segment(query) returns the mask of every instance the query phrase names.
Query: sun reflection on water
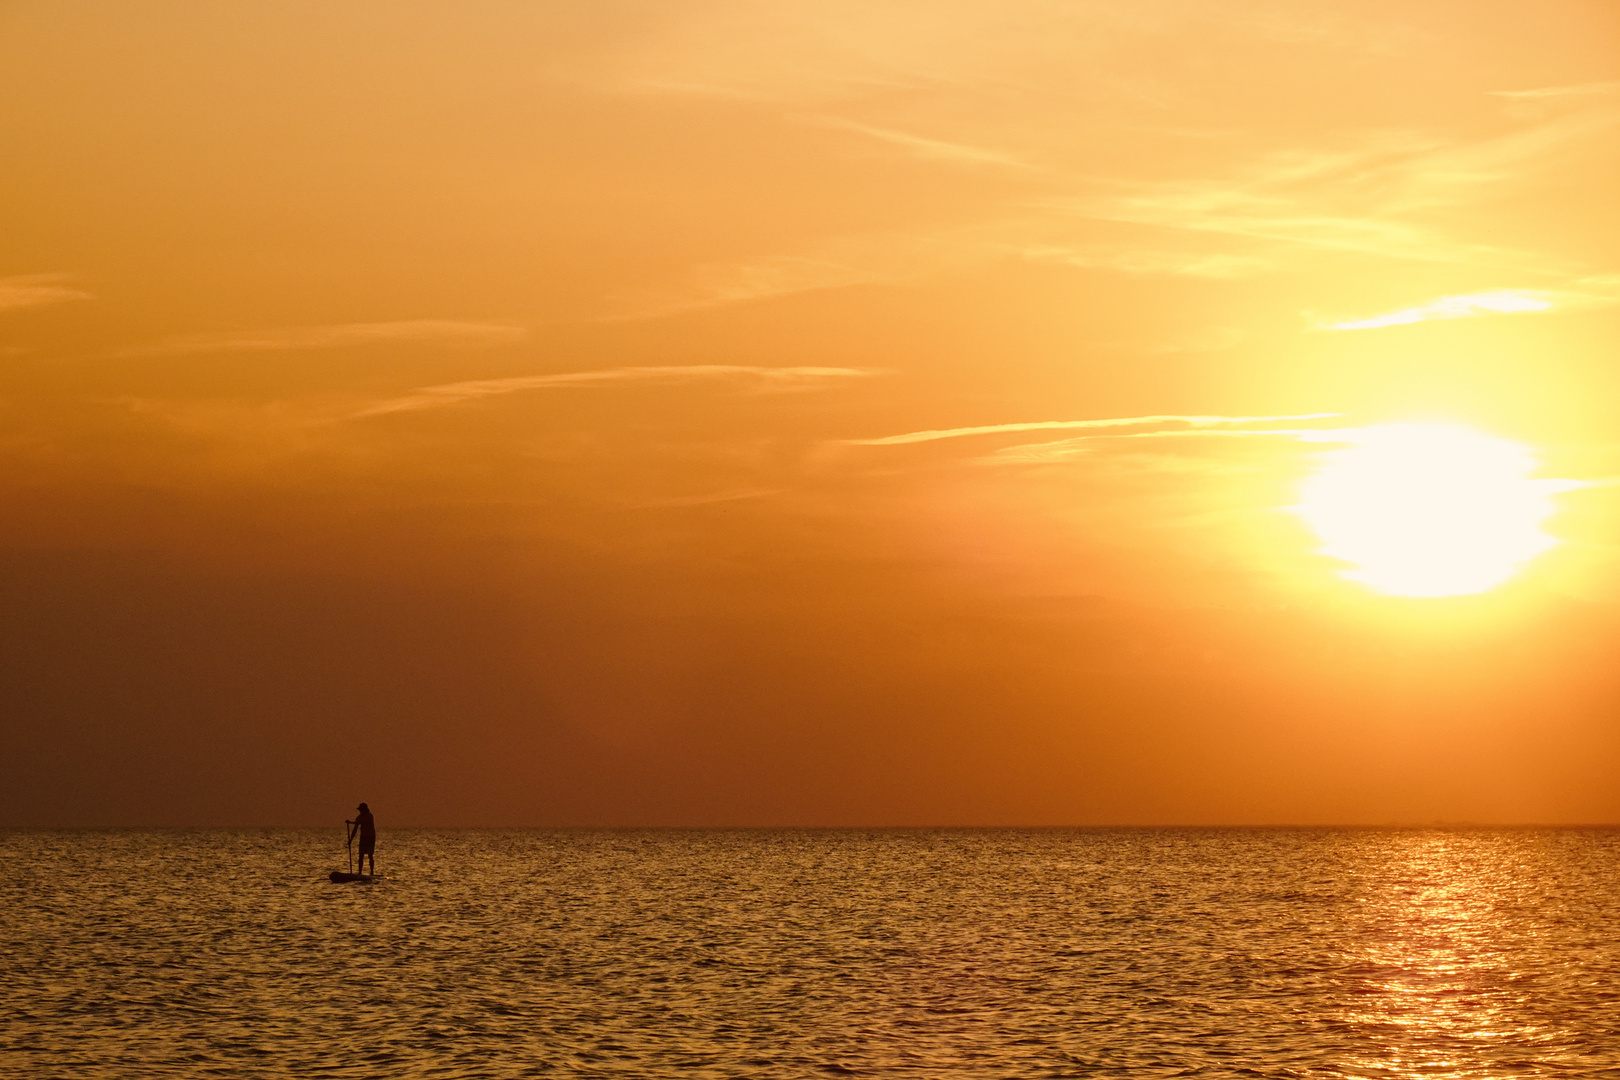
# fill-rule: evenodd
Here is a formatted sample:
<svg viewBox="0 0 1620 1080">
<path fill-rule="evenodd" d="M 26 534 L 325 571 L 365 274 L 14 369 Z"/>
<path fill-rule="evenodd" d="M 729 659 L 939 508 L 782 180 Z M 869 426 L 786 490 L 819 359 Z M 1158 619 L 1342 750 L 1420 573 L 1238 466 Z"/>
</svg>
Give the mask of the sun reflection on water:
<svg viewBox="0 0 1620 1080">
<path fill-rule="evenodd" d="M 1529 1060 L 1543 1060 L 1549 1044 L 1568 1043 L 1574 1033 L 1565 1025 L 1547 1023 L 1545 1010 L 1528 1009 L 1538 974 L 1516 966 L 1515 959 L 1547 952 L 1538 929 L 1543 920 L 1523 917 L 1545 906 L 1527 852 L 1472 844 L 1466 832 L 1391 833 L 1388 862 L 1364 878 L 1365 895 L 1353 920 L 1360 924 L 1351 939 L 1361 944 L 1360 956 L 1347 957 L 1348 1006 L 1344 1019 L 1361 1051 L 1345 1070 L 1348 1075 L 1374 1077 L 1476 1077 L 1482 1061 Z"/>
<path fill-rule="evenodd" d="M 10 1012 L 0 1018 L 9 1076 L 65 1076 L 63 1062 L 116 1061 L 119 1080 L 164 1080 L 175 1075 L 403 1076 L 682 1075 L 714 1080 L 792 1080 L 815 1075 L 1011 1080 L 1077 1076 L 1314 1077 L 1473 1080 L 1619 1076 L 1620 829 L 1090 829 L 1086 830 L 406 830 L 393 833 L 386 887 L 333 887 L 322 872 L 334 851 L 330 831 L 0 832 L 0 980 Z M 377 1052 L 335 1065 L 333 1017 L 350 1017 L 337 1042 L 373 1042 Z M 311 970 L 343 971 L 343 979 L 311 979 Z"/>
</svg>

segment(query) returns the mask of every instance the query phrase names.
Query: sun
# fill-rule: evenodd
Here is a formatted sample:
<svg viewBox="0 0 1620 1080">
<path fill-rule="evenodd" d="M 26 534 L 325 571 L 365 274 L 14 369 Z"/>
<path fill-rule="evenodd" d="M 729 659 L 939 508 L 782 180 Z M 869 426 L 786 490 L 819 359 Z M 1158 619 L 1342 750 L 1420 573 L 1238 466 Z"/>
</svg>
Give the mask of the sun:
<svg viewBox="0 0 1620 1080">
<path fill-rule="evenodd" d="M 1552 496 L 1575 485 L 1568 481 L 1533 478 L 1537 457 L 1528 446 L 1456 426 L 1425 423 L 1398 423 L 1334 432 L 1333 439 L 1350 445 L 1324 452 L 1319 470 L 1305 483 L 1297 510 L 1321 540 L 1320 552 L 1351 564 L 1341 575 L 1386 595 L 1436 597 L 1481 593 L 1506 582 L 1531 560 L 1559 543 L 1541 528 L 1556 508 Z"/>
</svg>

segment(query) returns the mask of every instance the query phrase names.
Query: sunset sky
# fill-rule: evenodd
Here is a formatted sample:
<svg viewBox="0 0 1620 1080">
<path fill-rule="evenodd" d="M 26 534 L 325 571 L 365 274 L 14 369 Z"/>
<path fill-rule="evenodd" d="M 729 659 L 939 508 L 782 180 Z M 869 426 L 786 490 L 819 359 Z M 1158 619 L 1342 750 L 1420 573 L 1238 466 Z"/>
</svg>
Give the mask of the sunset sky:
<svg viewBox="0 0 1620 1080">
<path fill-rule="evenodd" d="M 366 798 L 382 825 L 973 825 L 1620 821 L 1620 8 L 1611 2 L 1059 2 L 1052 0 L 333 3 L 0 1 L 0 824 L 332 824 Z M 1427 474 L 1422 439 L 1438 430 L 1467 462 L 1498 459 L 1542 510 L 1445 537 L 1404 589 L 1362 566 L 1322 521 L 1379 522 L 1323 470 L 1361 446 L 1375 495 Z M 1456 585 L 1443 572 L 1498 551 L 1501 584 Z"/>
</svg>

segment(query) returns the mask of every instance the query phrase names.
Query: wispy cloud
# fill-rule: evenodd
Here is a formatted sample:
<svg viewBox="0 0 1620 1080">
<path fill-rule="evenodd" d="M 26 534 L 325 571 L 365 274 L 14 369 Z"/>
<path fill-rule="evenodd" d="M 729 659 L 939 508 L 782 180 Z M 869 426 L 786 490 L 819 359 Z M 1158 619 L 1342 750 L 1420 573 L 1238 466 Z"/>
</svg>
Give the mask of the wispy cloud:
<svg viewBox="0 0 1620 1080">
<path fill-rule="evenodd" d="M 746 488 L 720 491 L 686 496 L 678 496 L 648 501 L 634 504 L 630 509 L 680 509 L 767 498 L 782 494 L 785 488 Z"/>
<path fill-rule="evenodd" d="M 959 438 L 1033 431 L 1141 427 L 1157 425 L 1179 424 L 1199 428 L 1217 425 L 1264 423 L 1331 418 L 1336 413 L 1314 413 L 1270 416 L 1245 416 L 1239 417 L 1161 414 L 1132 417 L 1082 420 L 1026 422 L 942 429 L 932 429 L 870 439 L 841 440 L 841 445 L 872 446 L 901 445 Z"/>
<path fill-rule="evenodd" d="M 1508 289 L 1446 296 L 1414 306 L 1371 316 L 1338 320 L 1316 320 L 1316 328 L 1334 331 L 1373 329 L 1436 320 L 1444 320 L 1504 314 L 1541 312 L 1611 306 L 1620 302 L 1620 274 L 1581 279 L 1565 290 L 1542 290 Z"/>
<path fill-rule="evenodd" d="M 1543 101 L 1553 99 L 1574 99 L 1612 97 L 1620 97 L 1620 81 L 1607 81 L 1516 90 L 1492 91 L 1493 96 L 1515 101 Z"/>
<path fill-rule="evenodd" d="M 1036 168 L 1030 164 L 1002 151 L 959 142 L 937 139 L 834 117 L 823 117 L 814 121 L 821 126 L 848 131 L 899 147 L 922 159 L 967 165 L 988 166 L 1026 170 Z"/>
<path fill-rule="evenodd" d="M 982 463 L 998 465 L 1053 463 L 1091 454 L 1095 444 L 1103 440 L 1224 439 L 1281 438 L 1313 442 L 1327 441 L 1339 437 L 1324 429 L 1223 427 L 1123 432 L 1081 436 L 1047 442 L 1016 445 L 1002 448 L 984 458 L 977 459 Z M 1338 414 L 1318 414 L 1309 418 L 1327 418 Z"/>
<path fill-rule="evenodd" d="M 784 230 L 736 259 L 689 267 L 673 279 L 618 297 L 611 319 L 647 318 L 821 290 L 908 283 L 1007 258 L 1142 275 L 1227 280 L 1298 267 L 1301 261 L 1344 256 L 1490 268 L 1514 280 L 1563 279 L 1582 271 L 1552 249 L 1509 249 L 1500 230 L 1480 228 L 1469 204 L 1498 199 L 1539 170 L 1568 172 L 1612 141 L 1617 82 L 1499 90 L 1496 98 L 1536 122 L 1480 128 L 1327 126 L 1303 135 L 1291 121 L 1274 130 L 1267 123 L 1296 115 L 1297 102 L 1256 109 L 1253 125 L 1178 123 L 1174 139 L 1223 140 L 1193 155 L 1146 152 L 1164 141 L 1166 120 L 1207 116 L 1194 102 L 1211 89 L 1204 76 L 1177 63 L 1141 65 L 1139 44 L 1182 33 L 1239 47 L 1216 51 L 1236 65 L 1259 62 L 1255 47 L 1320 50 L 1324 64 L 1341 52 L 1405 56 L 1424 46 L 1416 29 L 1381 17 L 1243 4 L 1214 16 L 1196 4 L 1055 5 L 1044 0 L 998 5 L 877 5 L 834 0 L 835 19 L 825 4 L 744 0 L 696 7 L 631 40 L 578 74 L 599 91 L 713 96 L 753 102 L 783 122 L 832 128 L 948 169 L 979 169 L 989 198 L 863 236 L 813 236 Z M 1360 79 L 1358 66 L 1334 74 Z"/>
<path fill-rule="evenodd" d="M 907 242 L 887 236 L 827 241 L 814 245 L 809 253 L 760 256 L 727 263 L 707 263 L 692 267 L 676 281 L 634 292 L 621 293 L 611 299 L 609 313 L 599 318 L 602 323 L 645 320 L 825 290 L 905 280 Z"/>
<path fill-rule="evenodd" d="M 0 312 L 75 300 L 90 299 L 92 294 L 66 284 L 69 275 L 51 273 L 14 276 L 0 279 Z"/>
<path fill-rule="evenodd" d="M 616 318 L 646 318 L 825 289 L 901 283 L 996 259 L 1012 258 L 1145 276 L 1234 280 L 1286 267 L 1302 248 L 1416 262 L 1495 267 L 1516 274 L 1569 277 L 1574 268 L 1535 252 L 1512 250 L 1447 234 L 1436 227 L 1435 211 L 1448 212 L 1480 192 L 1499 189 L 1503 180 L 1556 156 L 1564 145 L 1591 136 L 1611 121 L 1588 112 L 1532 125 L 1502 137 L 1463 144 L 1397 131 L 1361 136 L 1337 146 L 1304 147 L 1267 154 L 1234 168 L 1229 176 L 1150 181 L 1076 176 L 1030 169 L 1074 192 L 1026 202 L 1026 213 L 970 221 L 949 227 L 824 237 L 795 252 L 692 267 L 683 281 L 626 301 Z M 826 122 L 940 160 L 1000 166 L 1024 165 L 1012 154 L 963 143 L 930 139 L 876 126 L 840 120 Z M 1096 235 L 1098 222 L 1146 228 L 1128 239 Z"/>
<path fill-rule="evenodd" d="M 1473 294 L 1448 296 L 1420 305 L 1374 316 L 1331 322 L 1318 322 L 1318 328 L 1337 331 L 1370 329 L 1435 320 L 1445 320 L 1493 314 L 1544 311 L 1553 307 L 1553 301 L 1544 292 L 1517 290 L 1498 290 Z"/>
<path fill-rule="evenodd" d="M 1512 257 L 1491 247 L 1443 240 L 1413 222 L 1402 220 L 1382 207 L 1367 207 L 1353 211 L 1332 205 L 1334 201 L 1355 201 L 1342 194 L 1323 191 L 1283 191 L 1277 187 L 1295 178 L 1279 176 L 1234 181 L 1204 180 L 1127 184 L 1126 194 L 1070 200 L 1062 205 L 1083 216 L 1101 220 L 1241 238 L 1254 241 L 1426 262 L 1508 263 Z M 1330 186 L 1325 179 L 1310 187 Z"/>
<path fill-rule="evenodd" d="M 681 280 L 654 290 L 618 297 L 618 310 L 602 321 L 647 319 L 822 290 L 907 283 L 954 270 L 999 260 L 1016 259 L 1119 272 L 1135 276 L 1171 276 L 1225 280 L 1249 276 L 1270 268 L 1270 261 L 1248 253 L 1184 250 L 1161 246 L 1089 243 L 1071 238 L 1073 221 L 1041 214 L 1016 218 L 997 217 L 948 228 L 890 231 L 820 238 L 796 254 L 770 255 L 691 267 Z"/>
<path fill-rule="evenodd" d="M 1089 219 L 1175 229 L 1211 237 L 1238 238 L 1264 245 L 1309 248 L 1417 262 L 1466 264 L 1566 276 L 1572 268 L 1538 253 L 1505 248 L 1456 236 L 1440 227 L 1457 208 L 1486 195 L 1499 195 L 1505 184 L 1589 150 L 1620 120 L 1620 113 L 1605 99 L 1603 106 L 1562 113 L 1490 138 L 1460 141 L 1403 131 L 1382 131 L 1338 140 L 1336 144 L 1298 147 L 1266 154 L 1218 176 L 1146 181 L 1091 179 L 1088 193 L 1052 199 L 1051 209 Z"/>
<path fill-rule="evenodd" d="M 991 75 L 997 65 L 985 52 L 999 52 L 994 27 L 1006 18 L 1002 13 L 949 4 L 914 6 L 902 14 L 892 5 L 853 0 L 821 0 L 817 3 L 744 0 L 738 3 L 683 5 L 679 14 L 660 21 L 659 30 L 626 43 L 588 66 L 576 66 L 577 76 L 594 85 L 629 93 L 709 97 L 781 105 L 813 105 L 869 98 L 899 89 L 946 86 Z"/>
<path fill-rule="evenodd" d="M 524 327 L 498 324 L 442 320 L 408 320 L 404 321 L 284 327 L 178 336 L 121 353 L 126 356 L 218 352 L 269 352 L 311 350 L 372 344 L 434 342 L 480 346 L 506 344 L 523 340 L 528 335 Z"/>
<path fill-rule="evenodd" d="M 1033 262 L 1057 263 L 1074 267 L 1113 270 L 1136 276 L 1159 275 L 1227 280 L 1249 277 L 1269 269 L 1272 264 L 1269 259 L 1246 253 L 1179 250 L 1141 246 L 1134 247 L 1051 243 L 1032 243 L 1011 248 L 1013 254 Z"/>
<path fill-rule="evenodd" d="M 628 384 L 677 383 L 710 380 L 740 380 L 775 389 L 795 389 L 844 380 L 864 378 L 876 373 L 868 369 L 829 367 L 767 367 L 732 365 L 694 365 L 686 366 L 642 366 L 458 382 L 418 388 L 409 394 L 376 402 L 352 414 L 356 418 L 445 407 L 472 400 L 536 390 Z"/>
<path fill-rule="evenodd" d="M 730 264 L 708 264 L 692 268 L 687 281 L 641 296 L 621 298 L 622 312 L 609 316 L 605 321 L 645 319 L 796 294 L 891 280 L 884 270 L 866 260 L 847 262 L 835 257 L 817 255 L 789 255 L 767 256 Z"/>
</svg>

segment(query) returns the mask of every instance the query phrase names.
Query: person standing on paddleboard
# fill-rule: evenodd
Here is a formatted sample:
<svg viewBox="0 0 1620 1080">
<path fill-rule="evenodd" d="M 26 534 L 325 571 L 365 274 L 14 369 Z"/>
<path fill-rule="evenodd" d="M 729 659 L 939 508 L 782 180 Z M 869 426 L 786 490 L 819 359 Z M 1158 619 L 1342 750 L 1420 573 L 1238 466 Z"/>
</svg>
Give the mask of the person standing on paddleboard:
<svg viewBox="0 0 1620 1080">
<path fill-rule="evenodd" d="M 359 837 L 359 865 L 356 869 L 365 874 L 366 858 L 370 857 L 371 873 L 375 876 L 375 859 L 374 852 L 376 836 L 373 816 L 366 803 L 362 802 L 358 807 L 358 816 L 352 821 L 346 820 L 345 824 L 351 826 L 348 839 L 352 844 L 357 832 Z"/>
</svg>

